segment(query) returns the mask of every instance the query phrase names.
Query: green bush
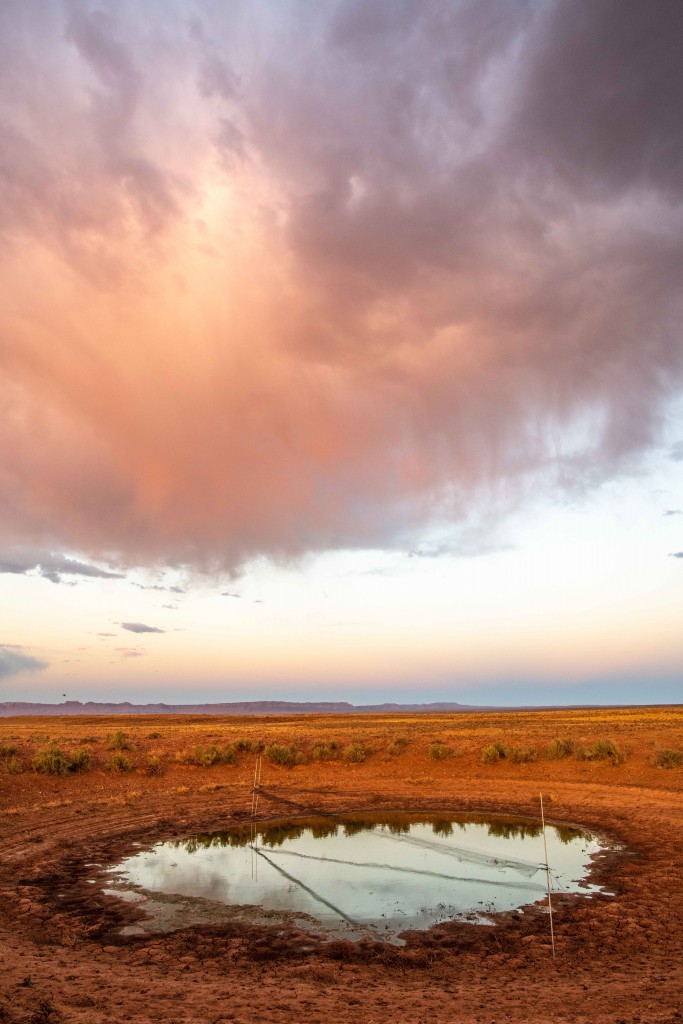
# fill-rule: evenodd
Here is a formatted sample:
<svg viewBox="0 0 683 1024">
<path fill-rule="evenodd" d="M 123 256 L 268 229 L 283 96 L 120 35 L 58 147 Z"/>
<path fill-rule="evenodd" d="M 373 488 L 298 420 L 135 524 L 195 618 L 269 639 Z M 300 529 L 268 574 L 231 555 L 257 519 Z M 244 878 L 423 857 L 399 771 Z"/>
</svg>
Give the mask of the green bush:
<svg viewBox="0 0 683 1024">
<path fill-rule="evenodd" d="M 537 761 L 537 752 L 531 748 L 523 747 L 510 747 L 505 749 L 505 757 L 511 762 L 516 764 L 531 763 Z"/>
<path fill-rule="evenodd" d="M 91 766 L 91 754 L 86 750 L 80 750 L 71 756 L 68 770 L 72 772 L 85 771 Z"/>
<path fill-rule="evenodd" d="M 313 760 L 320 762 L 334 760 L 338 757 L 339 747 L 335 741 L 328 743 L 318 743 L 313 746 L 311 754 Z"/>
<path fill-rule="evenodd" d="M 291 766 L 305 763 L 306 758 L 304 754 L 293 747 L 279 744 L 271 744 L 265 748 L 266 756 L 271 763 L 284 766 Z"/>
<path fill-rule="evenodd" d="M 243 752 L 257 754 L 263 753 L 265 746 L 263 742 L 255 740 L 249 738 L 237 740 L 234 745 L 234 750 L 237 752 Z"/>
<path fill-rule="evenodd" d="M 409 740 L 403 737 L 398 737 L 392 741 L 387 748 L 387 753 L 392 757 L 402 755 L 409 744 Z"/>
<path fill-rule="evenodd" d="M 506 757 L 506 749 L 501 743 L 495 742 L 482 750 L 481 759 L 483 763 L 496 763 Z"/>
<path fill-rule="evenodd" d="M 429 749 L 429 756 L 435 760 L 444 760 L 456 756 L 456 752 L 448 745 L 440 741 L 435 741 L 430 744 Z"/>
<path fill-rule="evenodd" d="M 547 751 L 549 759 L 561 759 L 565 757 L 570 756 L 574 753 L 576 748 L 574 741 L 569 738 L 561 739 L 555 738 L 550 744 Z"/>
<path fill-rule="evenodd" d="M 196 746 L 192 753 L 188 754 L 185 759 L 187 763 L 202 767 L 210 767 L 216 764 L 234 763 L 235 759 L 234 752 L 232 747 L 219 748 L 215 745 L 211 745 L 207 747 Z"/>
<path fill-rule="evenodd" d="M 663 749 L 656 752 L 655 757 L 655 766 L 669 769 L 679 767 L 683 764 L 683 752 L 677 750 L 667 749 Z"/>
<path fill-rule="evenodd" d="M 130 750 L 132 748 L 128 741 L 128 737 L 126 733 L 122 731 L 117 731 L 116 733 L 108 735 L 107 740 L 107 748 L 111 750 Z"/>
<path fill-rule="evenodd" d="M 126 772 L 131 770 L 132 766 L 130 760 L 120 753 L 115 753 L 104 766 L 108 771 Z"/>
<path fill-rule="evenodd" d="M 360 763 L 365 761 L 369 753 L 369 751 L 359 743 L 353 743 L 346 746 L 343 751 L 343 756 L 344 760 L 354 763 Z"/>
<path fill-rule="evenodd" d="M 580 751 L 578 755 L 581 760 L 590 761 L 598 761 L 607 760 L 616 765 L 621 763 L 626 759 L 615 742 L 611 740 L 601 740 Z"/>
<path fill-rule="evenodd" d="M 145 768 L 146 774 L 152 776 L 162 775 L 164 769 L 164 762 L 162 757 L 158 755 L 148 755 L 147 762 Z"/>
<path fill-rule="evenodd" d="M 86 771 L 91 765 L 91 754 L 85 750 L 79 750 L 73 755 L 69 755 L 56 745 L 53 744 L 37 753 L 32 762 L 32 767 L 35 772 L 46 774 L 65 775 L 71 772 Z"/>
<path fill-rule="evenodd" d="M 71 759 L 62 749 L 55 745 L 52 745 L 37 752 L 32 761 L 32 767 L 35 772 L 40 773 L 54 775 L 66 775 L 70 768 Z"/>
</svg>

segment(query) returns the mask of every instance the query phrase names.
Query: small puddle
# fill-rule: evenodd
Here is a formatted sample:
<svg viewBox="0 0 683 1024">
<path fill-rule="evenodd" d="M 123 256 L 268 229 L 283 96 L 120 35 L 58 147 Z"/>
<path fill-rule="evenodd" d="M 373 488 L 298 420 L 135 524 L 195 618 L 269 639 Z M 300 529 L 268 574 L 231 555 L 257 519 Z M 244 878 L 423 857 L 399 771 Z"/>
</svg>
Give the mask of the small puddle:
<svg viewBox="0 0 683 1024">
<path fill-rule="evenodd" d="M 123 929 L 122 934 L 148 934 L 193 925 L 232 921 L 299 928 L 323 938 L 373 937 L 393 942 L 407 929 L 425 929 L 450 919 L 493 924 L 491 916 L 546 899 L 546 869 L 542 830 L 539 822 L 498 819 L 464 820 L 450 814 L 386 813 L 374 816 L 313 817 L 263 822 L 252 832 L 251 827 L 164 842 L 129 857 L 105 873 L 106 891 L 138 906 L 147 918 Z M 607 849 L 596 837 L 575 827 L 546 825 L 546 838 L 553 891 L 586 895 L 602 890 L 587 881 L 594 857 Z"/>
</svg>

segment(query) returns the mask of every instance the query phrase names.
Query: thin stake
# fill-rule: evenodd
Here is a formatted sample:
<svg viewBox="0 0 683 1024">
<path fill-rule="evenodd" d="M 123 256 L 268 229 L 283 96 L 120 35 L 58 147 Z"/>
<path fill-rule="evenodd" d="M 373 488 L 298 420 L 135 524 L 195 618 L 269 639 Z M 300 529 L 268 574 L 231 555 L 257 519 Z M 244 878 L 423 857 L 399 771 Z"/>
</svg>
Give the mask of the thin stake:
<svg viewBox="0 0 683 1024">
<path fill-rule="evenodd" d="M 261 755 L 257 759 L 255 773 L 255 784 L 254 797 L 253 816 L 257 812 L 260 793 L 262 762 Z"/>
<path fill-rule="evenodd" d="M 545 862 L 547 877 L 547 892 L 551 939 L 553 961 L 556 957 L 553 921 L 551 895 L 551 881 L 549 864 L 548 859 L 547 843 L 546 834 L 542 793 L 540 793 L 540 800 L 543 838 L 545 857 Z"/>
<path fill-rule="evenodd" d="M 257 779 L 258 771 L 258 757 L 255 762 L 255 766 L 254 773 L 252 789 L 252 798 L 251 817 L 253 818 L 255 814 L 256 796 Z"/>
<path fill-rule="evenodd" d="M 252 872 L 252 879 L 258 882 L 258 859 L 256 855 L 258 853 L 257 844 L 258 836 L 256 831 L 255 818 L 258 807 L 259 791 L 261 776 L 261 764 L 262 760 L 260 756 L 256 758 L 255 765 L 252 789 L 251 828 Z"/>
</svg>

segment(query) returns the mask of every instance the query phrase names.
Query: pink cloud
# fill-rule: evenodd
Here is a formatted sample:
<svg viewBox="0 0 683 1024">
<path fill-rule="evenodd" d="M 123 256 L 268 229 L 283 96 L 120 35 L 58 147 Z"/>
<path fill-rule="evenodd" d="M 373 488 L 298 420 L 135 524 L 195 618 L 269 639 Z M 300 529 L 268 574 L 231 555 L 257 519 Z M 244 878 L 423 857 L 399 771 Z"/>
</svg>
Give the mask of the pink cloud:
<svg viewBox="0 0 683 1024">
<path fill-rule="evenodd" d="M 205 8 L 188 0 L 186 19 L 110 6 L 100 12 L 27 1 L 3 12 L 2 97 L 3 298 L 0 304 L 0 498 L 3 508 L 0 544 L 66 547 L 127 564 L 160 562 L 231 568 L 260 553 L 279 559 L 339 546 L 410 545 L 432 523 L 479 521 L 539 490 L 578 491 L 626 469 L 656 440 L 667 403 L 681 387 L 679 270 L 682 252 L 678 195 L 680 62 L 661 60 L 680 36 L 680 5 L 665 5 L 654 20 L 640 2 L 470 5 L 322 2 L 309 9 L 279 8 L 265 21 L 247 7 Z M 633 38 L 644 39 L 641 63 L 631 61 Z M 259 39 L 260 62 L 238 40 Z M 596 39 L 608 49 L 595 61 Z"/>
</svg>

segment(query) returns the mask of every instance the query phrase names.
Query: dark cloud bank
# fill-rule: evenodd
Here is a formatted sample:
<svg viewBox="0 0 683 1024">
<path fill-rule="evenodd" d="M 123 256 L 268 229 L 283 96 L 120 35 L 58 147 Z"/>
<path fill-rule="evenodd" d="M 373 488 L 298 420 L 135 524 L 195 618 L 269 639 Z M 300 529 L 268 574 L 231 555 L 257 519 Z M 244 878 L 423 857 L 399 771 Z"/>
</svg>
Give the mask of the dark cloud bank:
<svg viewBox="0 0 683 1024">
<path fill-rule="evenodd" d="M 341 545 L 409 544 L 429 522 L 463 522 L 488 505 L 503 508 L 535 490 L 579 491 L 628 468 L 657 440 L 668 403 L 680 392 L 682 375 L 683 159 L 683 4 L 678 0 L 323 0 L 319 2 L 133 4 L 21 0 L 0 9 L 0 209 L 0 253 L 13 287 L 0 308 L 0 496 L 4 543 L 45 543 L 136 562 L 163 560 L 232 567 L 256 553 L 284 556 Z M 188 289 L 173 232 L 193 230 L 195 258 L 212 261 L 217 285 L 187 298 L 189 314 L 150 328 L 154 313 Z M 241 212 L 206 222 L 195 211 L 209 189 L 231 186 Z M 253 290 L 221 298 L 242 265 L 253 268 Z M 251 254 L 240 216 L 246 216 L 267 247 Z M 67 312 L 50 282 L 64 279 L 75 298 Z M 85 569 L 39 562 L 48 580 Z M 30 255 L 33 277 L 29 287 L 20 270 Z"/>
<path fill-rule="evenodd" d="M 21 647 L 14 645 L 4 645 L 0 644 L 0 679 L 7 678 L 18 674 L 22 672 L 31 672 L 41 670 L 47 668 L 47 664 L 39 659 L 24 653 Z"/>
</svg>

